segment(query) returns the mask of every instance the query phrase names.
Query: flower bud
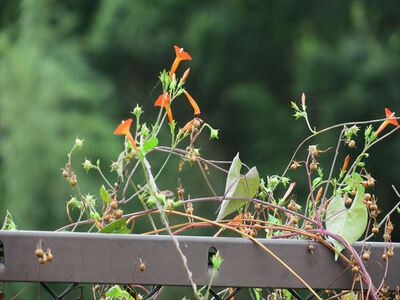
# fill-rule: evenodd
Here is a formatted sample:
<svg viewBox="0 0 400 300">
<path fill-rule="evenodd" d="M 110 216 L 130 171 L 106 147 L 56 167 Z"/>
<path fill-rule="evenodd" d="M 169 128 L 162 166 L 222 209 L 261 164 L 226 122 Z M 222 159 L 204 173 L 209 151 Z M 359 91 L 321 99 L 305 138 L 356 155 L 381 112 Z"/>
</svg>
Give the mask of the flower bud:
<svg viewBox="0 0 400 300">
<path fill-rule="evenodd" d="M 88 171 L 93 168 L 95 168 L 95 167 L 91 162 L 90 160 L 86 159 L 82 164 L 84 169 L 87 171 Z"/>
<path fill-rule="evenodd" d="M 82 139 L 76 138 L 75 143 L 76 148 L 80 149 L 84 146 L 83 145 L 84 140 Z"/>
<path fill-rule="evenodd" d="M 183 84 L 186 80 L 190 72 L 190 68 L 188 68 L 184 73 L 180 80 L 180 85 L 181 83 Z"/>
<path fill-rule="evenodd" d="M 72 197 L 67 203 L 68 205 L 73 207 L 77 207 L 78 203 L 78 200 L 74 197 Z"/>
<path fill-rule="evenodd" d="M 304 93 L 302 93 L 301 101 L 302 105 L 302 109 L 305 110 L 306 108 L 305 101 L 306 103 L 306 97 Z"/>
<path fill-rule="evenodd" d="M 138 119 L 139 117 L 142 113 L 143 113 L 142 108 L 138 105 L 137 104 L 133 111 L 133 113 Z"/>
<path fill-rule="evenodd" d="M 218 135 L 219 129 L 215 129 L 210 127 L 210 139 L 218 139 Z"/>
</svg>

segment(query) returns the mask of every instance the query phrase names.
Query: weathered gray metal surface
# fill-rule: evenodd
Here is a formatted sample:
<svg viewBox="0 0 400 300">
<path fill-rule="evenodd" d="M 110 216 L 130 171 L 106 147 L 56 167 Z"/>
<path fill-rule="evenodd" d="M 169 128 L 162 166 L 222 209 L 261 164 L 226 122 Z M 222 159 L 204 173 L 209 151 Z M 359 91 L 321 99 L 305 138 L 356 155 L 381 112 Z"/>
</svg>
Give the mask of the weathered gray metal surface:
<svg viewBox="0 0 400 300">
<path fill-rule="evenodd" d="M 171 285 L 188 285 L 187 276 L 170 236 L 148 236 L 132 235 L 21 231 L 0 231 L 0 239 L 4 247 L 4 263 L 0 268 L 0 281 L 33 281 L 56 282 L 101 283 L 127 283 Z M 189 237 L 181 236 L 177 239 L 186 257 L 195 282 L 200 285 L 208 284 L 211 272 L 208 262 L 208 252 L 210 247 L 215 247 L 220 253 L 224 261 L 213 284 L 217 286 L 246 287 L 271 287 L 304 288 L 301 282 L 291 274 L 271 256 L 247 239 L 232 238 Z M 334 261 L 333 254 L 322 245 L 309 241 L 273 240 L 260 240 L 300 275 L 313 289 L 350 289 L 353 281 L 353 275 L 350 270 L 344 271 L 343 263 Z M 371 258 L 366 264 L 375 285 L 379 285 L 383 277 L 385 264 L 381 257 L 384 250 L 384 243 L 368 243 L 364 246 L 372 248 Z M 386 284 L 393 290 L 400 285 L 400 244 L 393 244 L 395 255 L 389 262 Z M 34 252 L 40 240 L 44 249 L 50 248 L 54 256 L 54 260 L 44 265 L 39 264 Z M 145 270 L 141 273 L 138 268 L 141 259 L 145 264 Z M 310 243 L 314 246 L 313 254 L 308 250 Z M 355 249 L 360 249 L 361 244 L 357 244 Z"/>
</svg>

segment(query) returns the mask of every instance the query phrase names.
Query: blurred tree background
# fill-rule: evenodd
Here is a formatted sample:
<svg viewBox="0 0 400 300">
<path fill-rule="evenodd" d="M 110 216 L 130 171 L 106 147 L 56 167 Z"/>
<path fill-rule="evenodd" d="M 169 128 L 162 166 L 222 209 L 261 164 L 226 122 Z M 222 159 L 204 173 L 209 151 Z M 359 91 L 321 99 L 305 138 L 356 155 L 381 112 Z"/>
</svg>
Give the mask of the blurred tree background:
<svg viewBox="0 0 400 300">
<path fill-rule="evenodd" d="M 240 0 L 210 1 L 191 1 L 65 0 L 0 0 L 0 7 L 0 94 L 0 215 L 4 216 L 8 208 L 20 229 L 53 230 L 67 223 L 64 205 L 72 194 L 60 173 L 76 137 L 85 138 L 85 147 L 74 160 L 79 165 L 85 158 L 100 159 L 106 171 L 121 147 L 121 138 L 112 135 L 112 131 L 121 119 L 127 118 L 136 103 L 143 105 L 150 118 L 154 99 L 159 95 L 160 87 L 156 86 L 158 73 L 163 68 L 168 69 L 174 57 L 173 45 L 183 46 L 193 57 L 188 87 L 199 103 L 205 120 L 221 130 L 219 141 L 209 143 L 206 138 L 199 146 L 206 157 L 229 160 L 239 151 L 244 162 L 257 166 L 262 176 L 282 173 L 295 148 L 308 133 L 304 123 L 293 119 L 289 101 L 299 101 L 301 93 L 305 91 L 313 125 L 320 128 L 344 121 L 384 118 L 384 106 L 400 113 L 400 2 L 396 0 L 374 1 L 248 1 Z M 397 133 L 371 151 L 372 158 L 366 166 L 378 181 L 376 192 L 382 207 L 386 210 L 397 201 L 390 184 L 400 187 L 400 139 Z M 78 177 L 87 191 L 97 194 L 100 180 L 95 174 L 86 176 L 84 171 Z M 315 141 L 322 149 L 336 144 L 338 131 Z M 179 126 L 186 122 L 190 107 L 183 105 L 174 111 Z M 188 185 L 194 185 L 192 193 L 205 191 L 201 175 L 184 181 Z M 304 173 L 288 174 L 301 183 L 304 178 Z M 164 183 L 176 184 L 176 180 L 168 182 L 168 176 L 164 176 Z M 172 164 L 170 172 L 176 173 L 176 165 Z M 325 157 L 330 158 L 335 154 L 331 150 Z"/>
</svg>

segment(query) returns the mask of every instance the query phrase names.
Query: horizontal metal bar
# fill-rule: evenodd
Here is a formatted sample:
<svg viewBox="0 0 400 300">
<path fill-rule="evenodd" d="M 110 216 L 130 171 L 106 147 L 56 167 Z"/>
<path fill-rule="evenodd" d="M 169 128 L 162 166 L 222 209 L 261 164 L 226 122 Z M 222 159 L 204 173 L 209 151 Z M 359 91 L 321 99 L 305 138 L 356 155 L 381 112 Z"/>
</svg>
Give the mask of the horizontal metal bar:
<svg viewBox="0 0 400 300">
<path fill-rule="evenodd" d="M 76 233 L 64 232 L 11 231 L 0 231 L 0 240 L 4 248 L 4 263 L 0 263 L 0 281 L 26 281 L 97 283 L 109 283 L 153 285 L 189 285 L 187 276 L 173 242 L 170 236 L 156 236 Z M 222 238 L 177 236 L 180 246 L 187 258 L 189 268 L 193 273 L 193 279 L 199 285 L 205 285 L 209 283 L 212 268 L 208 263 L 208 252 L 211 247 L 217 248 L 223 259 L 223 263 L 213 282 L 213 286 L 246 287 L 259 287 L 304 288 L 303 284 L 270 255 L 248 239 L 238 238 Z M 351 289 L 354 274 L 341 261 L 335 262 L 332 252 L 322 245 L 312 241 L 259 239 L 263 244 L 277 255 L 303 278 L 313 289 Z M 385 250 L 385 243 L 365 243 L 364 247 L 371 249 L 371 259 L 365 263 L 374 283 L 377 287 L 383 278 L 386 264 L 381 257 Z M 385 284 L 395 290 L 400 284 L 400 243 L 392 243 L 395 255 L 389 261 Z M 50 248 L 55 258 L 52 262 L 41 265 L 33 253 L 39 243 L 45 249 Z M 362 245 L 358 243 L 354 246 L 359 252 Z M 309 251 L 309 245 L 313 245 L 313 251 Z"/>
</svg>

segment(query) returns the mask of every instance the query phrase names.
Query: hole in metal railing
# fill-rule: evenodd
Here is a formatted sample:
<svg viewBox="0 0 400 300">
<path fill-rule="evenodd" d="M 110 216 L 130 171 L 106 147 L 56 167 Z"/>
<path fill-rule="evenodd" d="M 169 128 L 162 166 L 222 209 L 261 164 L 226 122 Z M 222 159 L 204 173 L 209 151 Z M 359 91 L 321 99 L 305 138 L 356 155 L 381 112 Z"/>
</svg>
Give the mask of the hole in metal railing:
<svg viewBox="0 0 400 300">
<path fill-rule="evenodd" d="M 217 249 L 214 247 L 210 247 L 208 250 L 208 263 L 207 263 L 209 268 L 212 268 L 213 266 L 211 258 L 217 253 Z"/>
<path fill-rule="evenodd" d="M 4 262 L 5 264 L 4 255 L 4 248 L 3 243 L 4 242 L 0 241 L 0 270 L 1 272 L 4 268 Z"/>
</svg>

